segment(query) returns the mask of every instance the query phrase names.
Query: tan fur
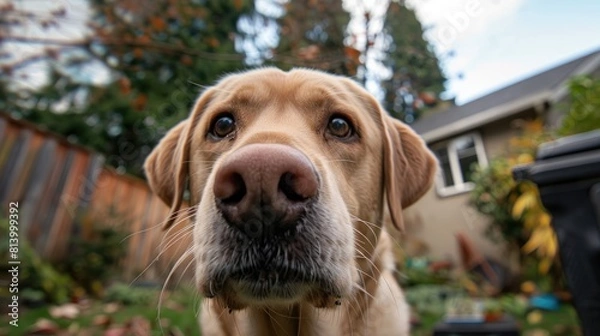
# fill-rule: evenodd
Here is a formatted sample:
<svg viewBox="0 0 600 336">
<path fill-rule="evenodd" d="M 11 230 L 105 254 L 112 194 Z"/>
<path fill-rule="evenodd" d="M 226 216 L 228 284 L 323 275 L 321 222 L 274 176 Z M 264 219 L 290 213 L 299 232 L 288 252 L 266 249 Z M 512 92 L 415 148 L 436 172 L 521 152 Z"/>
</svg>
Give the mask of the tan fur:
<svg viewBox="0 0 600 336">
<path fill-rule="evenodd" d="M 262 69 L 226 77 L 199 98 L 190 116 L 168 133 L 147 159 L 145 167 L 151 187 L 172 209 L 168 227 L 181 206 L 185 183 L 189 178 L 190 202 L 197 216 L 194 231 L 194 247 L 198 287 L 204 294 L 212 291 L 211 272 L 228 263 L 235 263 L 236 247 L 224 245 L 227 226 L 216 209 L 212 187 L 215 172 L 227 156 L 246 145 L 258 143 L 275 143 L 287 145 L 300 151 L 311 161 L 322 183 L 316 216 L 319 220 L 312 229 L 318 238 L 317 246 L 333 258 L 327 263 L 316 262 L 315 268 L 331 270 L 331 281 L 341 298 L 341 306 L 334 305 L 335 299 L 320 292 L 317 285 L 311 285 L 291 302 L 258 301 L 231 290 L 219 293 L 214 299 L 204 299 L 200 325 L 205 335 L 409 335 L 409 311 L 401 290 L 393 276 L 394 265 L 391 249 L 392 241 L 382 226 L 384 206 L 386 202 L 394 225 L 402 230 L 402 210 L 415 202 L 430 188 L 435 171 L 436 161 L 423 142 L 409 127 L 389 117 L 374 98 L 352 80 L 309 70 L 293 70 L 287 73 L 276 69 Z M 348 144 L 325 135 L 327 122 L 333 113 L 341 113 L 353 122 L 357 129 L 358 139 Z M 206 134 L 213 117 L 224 112 L 235 114 L 237 129 L 234 138 L 221 141 L 210 141 Z"/>
</svg>

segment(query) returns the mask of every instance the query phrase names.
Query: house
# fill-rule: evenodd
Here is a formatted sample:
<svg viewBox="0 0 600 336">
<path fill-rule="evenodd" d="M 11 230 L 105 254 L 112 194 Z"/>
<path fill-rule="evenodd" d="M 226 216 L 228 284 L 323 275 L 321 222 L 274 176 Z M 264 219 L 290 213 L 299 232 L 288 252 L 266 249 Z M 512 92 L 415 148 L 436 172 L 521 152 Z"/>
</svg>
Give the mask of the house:
<svg viewBox="0 0 600 336">
<path fill-rule="evenodd" d="M 412 226 L 408 228 L 407 234 L 424 243 L 428 248 L 428 254 L 435 258 L 445 258 L 458 261 L 458 249 L 455 234 L 459 232 L 466 234 L 480 251 L 487 255 L 503 260 L 516 255 L 510 253 L 505 246 L 493 243 L 485 236 L 484 232 L 489 223 L 489 219 L 479 213 L 469 205 L 469 192 L 473 187 L 470 177 L 473 163 L 486 165 L 489 159 L 500 155 L 506 151 L 510 139 L 518 131 L 512 126 L 515 120 L 543 117 L 546 123 L 556 125 L 560 120 L 561 112 L 568 97 L 567 83 L 574 75 L 587 74 L 600 77 L 600 50 L 596 51 L 508 86 L 461 106 L 453 106 L 443 111 L 426 116 L 411 125 L 423 138 L 439 159 L 440 167 L 434 187 L 417 203 L 406 210 L 406 215 Z"/>
</svg>

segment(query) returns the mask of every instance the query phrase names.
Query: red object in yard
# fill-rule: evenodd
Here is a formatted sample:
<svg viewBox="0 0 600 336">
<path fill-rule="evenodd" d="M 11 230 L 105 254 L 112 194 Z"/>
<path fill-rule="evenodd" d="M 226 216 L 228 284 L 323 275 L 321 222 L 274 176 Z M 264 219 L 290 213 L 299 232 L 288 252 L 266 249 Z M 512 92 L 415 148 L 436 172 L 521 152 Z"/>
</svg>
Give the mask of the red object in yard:
<svg viewBox="0 0 600 336">
<path fill-rule="evenodd" d="M 473 270 L 479 266 L 480 267 L 485 278 L 493 284 L 499 284 L 498 276 L 494 270 L 484 256 L 476 249 L 474 245 L 467 236 L 461 233 L 456 233 L 456 237 L 458 241 L 459 247 L 462 263 L 464 270 L 469 271 Z"/>
<path fill-rule="evenodd" d="M 454 267 L 454 263 L 453 265 L 452 261 L 434 261 L 436 262 L 431 262 L 428 266 L 431 271 L 433 272 L 437 272 L 441 270 L 449 270 L 453 268 Z"/>
</svg>

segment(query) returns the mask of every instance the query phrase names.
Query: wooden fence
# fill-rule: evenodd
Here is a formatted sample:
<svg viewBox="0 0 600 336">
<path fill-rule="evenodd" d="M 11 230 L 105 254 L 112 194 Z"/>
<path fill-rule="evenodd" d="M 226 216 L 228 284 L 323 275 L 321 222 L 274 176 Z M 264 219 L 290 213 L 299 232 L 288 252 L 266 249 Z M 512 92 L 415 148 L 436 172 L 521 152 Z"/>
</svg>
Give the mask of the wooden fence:
<svg viewBox="0 0 600 336">
<path fill-rule="evenodd" d="M 127 247 L 127 255 L 122 265 L 125 279 L 137 278 L 148 281 L 162 281 L 191 242 L 191 234 L 182 232 L 190 223 L 183 223 L 167 233 L 162 231 L 161 224 L 167 216 L 168 209 L 142 179 L 120 174 L 105 165 L 103 157 L 91 150 L 71 143 L 62 137 L 41 129 L 30 123 L 14 119 L 0 112 L 0 201 L 2 205 L 0 218 L 7 218 L 9 202 L 19 202 L 19 231 L 21 239 L 26 239 L 45 258 L 58 262 L 69 252 L 70 240 L 80 235 L 91 223 L 118 226 L 131 234 L 123 242 Z M 179 279 L 187 262 L 175 273 Z M 177 244 L 168 244 L 173 239 L 178 239 Z"/>
</svg>

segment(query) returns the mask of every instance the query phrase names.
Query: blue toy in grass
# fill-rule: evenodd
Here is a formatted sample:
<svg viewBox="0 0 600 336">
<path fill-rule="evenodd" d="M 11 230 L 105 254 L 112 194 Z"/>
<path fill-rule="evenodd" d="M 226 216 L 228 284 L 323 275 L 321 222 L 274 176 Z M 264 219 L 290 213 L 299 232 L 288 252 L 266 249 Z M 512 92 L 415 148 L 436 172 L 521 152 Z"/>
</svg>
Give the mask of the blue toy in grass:
<svg viewBox="0 0 600 336">
<path fill-rule="evenodd" d="M 559 309 L 559 300 L 555 295 L 551 294 L 543 294 L 541 295 L 535 295 L 530 298 L 530 307 L 534 308 L 552 311 L 555 311 Z"/>
</svg>

